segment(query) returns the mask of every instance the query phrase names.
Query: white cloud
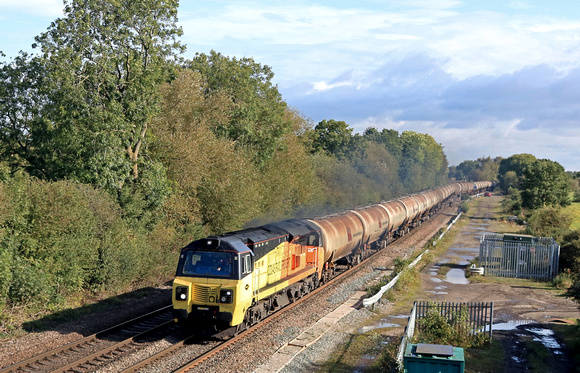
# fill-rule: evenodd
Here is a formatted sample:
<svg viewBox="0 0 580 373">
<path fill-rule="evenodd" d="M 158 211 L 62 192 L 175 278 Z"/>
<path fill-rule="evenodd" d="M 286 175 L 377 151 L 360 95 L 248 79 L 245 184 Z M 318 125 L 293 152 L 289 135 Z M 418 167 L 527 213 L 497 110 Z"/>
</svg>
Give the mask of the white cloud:
<svg viewBox="0 0 580 373">
<path fill-rule="evenodd" d="M 422 52 L 432 57 L 448 60 L 442 69 L 459 79 L 480 74 L 499 75 L 516 71 L 526 66 L 547 63 L 564 71 L 580 66 L 580 22 L 542 17 L 486 11 L 458 12 L 463 2 L 455 1 L 404 1 L 384 3 L 362 2 L 345 9 L 308 3 L 240 3 L 226 6 L 217 11 L 181 16 L 187 43 L 191 51 L 215 49 L 227 55 L 264 56 L 267 64 L 273 66 L 280 82 L 293 81 L 299 76 L 310 82 L 329 81 L 346 71 L 355 70 L 363 75 L 378 68 L 386 58 L 400 58 L 410 53 Z"/>
<path fill-rule="evenodd" d="M 373 82 L 366 85 L 356 85 L 354 80 L 337 80 L 337 82 L 350 81 L 350 84 L 318 84 L 325 90 L 311 91 L 309 95 L 304 95 L 303 90 L 290 90 L 284 93 L 291 105 L 299 108 L 315 122 L 325 119 L 344 120 L 359 133 L 369 127 L 395 129 L 399 131 L 412 130 L 429 134 L 444 145 L 450 162 L 455 163 L 484 156 L 505 156 L 525 152 L 557 161 L 570 170 L 580 169 L 580 160 L 577 156 L 577 145 L 580 141 L 580 89 L 580 68 L 568 73 L 561 73 L 546 65 L 525 68 L 510 74 L 481 76 L 464 79 L 458 79 L 444 72 L 443 67 L 445 61 L 433 59 L 419 53 L 400 60 L 392 60 L 366 77 L 358 77 L 362 81 Z"/>
<path fill-rule="evenodd" d="M 0 0 L 0 8 L 5 15 L 11 12 L 16 12 L 35 16 L 50 17 L 61 17 L 63 14 L 63 4 L 62 0 L 29 0 L 25 1 L 19 0 Z"/>
</svg>

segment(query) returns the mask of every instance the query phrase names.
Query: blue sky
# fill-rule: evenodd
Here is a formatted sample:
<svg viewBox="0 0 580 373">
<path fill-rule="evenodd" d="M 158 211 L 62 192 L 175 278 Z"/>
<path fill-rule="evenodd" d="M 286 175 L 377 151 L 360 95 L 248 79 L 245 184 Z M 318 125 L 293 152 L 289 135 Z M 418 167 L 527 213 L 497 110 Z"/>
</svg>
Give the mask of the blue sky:
<svg viewBox="0 0 580 373">
<path fill-rule="evenodd" d="M 271 66 L 276 75 L 274 79 L 285 100 L 315 124 L 324 119 L 344 120 L 358 133 L 369 127 L 411 130 L 429 134 L 442 144 L 451 164 L 457 164 L 464 160 L 527 153 L 559 162 L 568 170 L 580 171 L 580 4 L 578 0 L 463 1 L 455 0 L 261 1 L 180 1 L 179 18 L 184 31 L 183 41 L 188 47 L 186 57 L 215 50 L 229 56 L 252 57 L 259 63 Z M 60 0 L 0 0 L 0 48 L 8 57 L 15 56 L 20 49 L 28 50 L 34 36 L 46 30 L 54 19 L 61 16 L 62 4 Z"/>
</svg>

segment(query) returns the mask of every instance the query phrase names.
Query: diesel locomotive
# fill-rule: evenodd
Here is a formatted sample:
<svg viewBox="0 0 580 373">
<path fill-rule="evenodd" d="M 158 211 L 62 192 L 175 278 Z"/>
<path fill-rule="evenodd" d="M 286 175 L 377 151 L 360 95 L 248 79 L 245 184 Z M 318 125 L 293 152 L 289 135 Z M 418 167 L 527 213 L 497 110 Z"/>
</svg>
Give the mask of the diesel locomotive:
<svg viewBox="0 0 580 373">
<path fill-rule="evenodd" d="M 176 322 L 210 325 L 222 330 L 230 328 L 238 332 L 258 322 L 271 312 L 292 302 L 331 278 L 337 265 L 356 265 L 378 249 L 382 249 L 395 239 L 427 219 L 453 195 L 479 193 L 492 187 L 492 182 L 452 183 L 423 192 L 327 216 L 309 219 L 293 219 L 197 240 L 192 242 L 181 250 L 175 278 L 173 282 L 173 315 Z"/>
</svg>

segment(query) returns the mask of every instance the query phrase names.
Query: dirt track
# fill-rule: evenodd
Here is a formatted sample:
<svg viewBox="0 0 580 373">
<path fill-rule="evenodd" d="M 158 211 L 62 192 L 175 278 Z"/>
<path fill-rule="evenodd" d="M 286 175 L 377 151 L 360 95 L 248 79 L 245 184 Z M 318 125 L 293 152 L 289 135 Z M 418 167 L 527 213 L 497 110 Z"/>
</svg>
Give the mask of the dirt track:
<svg viewBox="0 0 580 373">
<path fill-rule="evenodd" d="M 427 300 L 457 302 L 494 302 L 494 324 L 509 323 L 510 325 L 502 324 L 506 330 L 502 330 L 500 325 L 494 328 L 493 341 L 502 343 L 506 354 L 505 365 L 505 372 L 517 372 L 530 371 L 527 366 L 530 352 L 524 346 L 526 340 L 541 341 L 550 352 L 544 360 L 546 367 L 553 367 L 549 371 L 566 372 L 570 366 L 565 349 L 552 335 L 547 343 L 543 335 L 551 333 L 549 329 L 543 329 L 541 324 L 565 318 L 580 318 L 578 304 L 553 291 L 544 289 L 541 283 L 529 285 L 519 285 L 517 280 L 498 279 L 497 283 L 486 282 L 479 282 L 475 279 L 465 279 L 463 274 L 468 265 L 468 261 L 478 256 L 479 242 L 483 231 L 502 233 L 502 224 L 492 220 L 494 207 L 501 201 L 499 197 L 485 197 L 466 214 L 470 220 L 461 230 L 447 251 L 424 269 L 421 274 L 423 293 L 421 300 Z M 518 326 L 512 324 L 527 324 Z"/>
</svg>

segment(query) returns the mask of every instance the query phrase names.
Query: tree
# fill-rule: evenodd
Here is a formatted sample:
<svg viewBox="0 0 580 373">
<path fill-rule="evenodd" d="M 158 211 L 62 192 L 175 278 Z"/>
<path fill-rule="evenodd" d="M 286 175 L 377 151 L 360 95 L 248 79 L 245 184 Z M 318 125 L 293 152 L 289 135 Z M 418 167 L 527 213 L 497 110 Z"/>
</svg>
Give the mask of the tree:
<svg viewBox="0 0 580 373">
<path fill-rule="evenodd" d="M 443 147 L 434 140 L 430 135 L 422 134 L 412 131 L 405 131 L 401 134 L 402 152 L 402 157 L 399 172 L 400 177 L 407 190 L 411 192 L 440 185 L 447 180 L 447 173 L 448 163 L 443 151 Z"/>
<path fill-rule="evenodd" d="M 346 122 L 333 120 L 323 120 L 317 124 L 313 131 L 309 133 L 312 141 L 313 152 L 325 152 L 325 153 L 339 158 L 341 157 L 345 157 L 349 152 L 352 140 L 352 128 L 350 128 Z"/>
<path fill-rule="evenodd" d="M 36 154 L 45 161 L 42 169 L 49 179 L 71 178 L 116 191 L 122 190 L 126 182 L 131 180 L 145 187 L 150 205 L 159 206 L 167 192 L 163 171 L 146 156 L 150 121 L 159 109 L 159 86 L 171 77 L 173 64 L 184 49 L 177 39 L 183 32 L 176 26 L 178 0 L 101 1 L 93 0 L 65 1 L 65 17 L 54 21 L 47 31 L 36 38 L 42 52 L 42 66 L 47 75 L 42 85 L 47 99 L 42 111 L 43 123 L 31 131 Z"/>
<path fill-rule="evenodd" d="M 153 155 L 162 162 L 168 171 L 168 176 L 174 183 L 174 194 L 164 207 L 167 214 L 178 229 L 189 230 L 194 226 L 201 225 L 206 228 L 206 234 L 219 233 L 239 229 L 248 221 L 256 217 L 260 212 L 262 198 L 258 182 L 262 180 L 250 156 L 241 149 L 236 149 L 234 140 L 218 137 L 210 128 L 217 123 L 229 123 L 232 103 L 221 91 L 207 93 L 205 79 L 200 73 L 189 70 L 179 71 L 176 80 L 163 86 L 161 91 L 163 96 L 163 111 L 155 118 L 153 131 L 157 140 L 153 147 Z"/>
<path fill-rule="evenodd" d="M 580 230 L 577 230 L 566 233 L 563 238 L 561 242 L 560 269 L 570 269 L 575 275 L 580 275 Z"/>
<path fill-rule="evenodd" d="M 376 128 L 370 127 L 365 130 L 363 135 L 366 139 L 377 142 L 383 144 L 386 148 L 388 152 L 396 158 L 399 163 L 402 158 L 403 148 L 403 144 L 400 137 L 398 131 L 390 129 L 383 129 L 380 133 Z"/>
<path fill-rule="evenodd" d="M 35 150 L 35 134 L 38 128 L 44 127 L 41 113 L 47 98 L 43 90 L 44 82 L 46 78 L 41 59 L 23 52 L 10 62 L 0 62 L 0 155 L 6 162 L 13 173 L 19 169 L 24 169 L 31 174 L 44 178 L 48 175 L 44 174 L 43 159 Z"/>
<path fill-rule="evenodd" d="M 535 209 L 548 206 L 566 206 L 570 204 L 569 193 L 570 195 L 570 185 L 568 177 L 563 167 L 557 162 L 546 159 L 540 159 L 533 162 L 526 167 L 523 173 L 524 180 L 521 188 L 522 206 L 526 208 Z"/>
<path fill-rule="evenodd" d="M 291 130 L 291 124 L 285 115 L 287 106 L 277 88 L 272 82 L 274 74 L 269 66 L 257 63 L 251 58 L 229 58 L 212 50 L 209 55 L 198 53 L 193 60 L 187 61 L 186 65 L 189 69 L 199 72 L 207 80 L 206 93 L 212 93 L 221 92 L 229 97 L 233 105 L 231 116 L 229 122 L 223 123 L 215 123 L 212 129 L 218 137 L 233 140 L 236 144 L 237 149 L 243 148 L 254 153 L 254 161 L 260 168 L 273 156 L 276 151 L 284 147 L 283 136 Z"/>
<path fill-rule="evenodd" d="M 491 159 L 491 157 L 481 157 L 476 160 L 467 160 L 462 162 L 452 170 L 451 176 L 458 180 L 485 181 L 492 181 L 497 180 L 500 158 Z"/>
<path fill-rule="evenodd" d="M 395 157 L 391 155 L 384 145 L 380 142 L 368 141 L 368 144 L 364 147 L 364 152 L 360 158 L 353 159 L 353 163 L 356 165 L 358 172 L 366 176 L 369 181 L 373 181 L 379 195 L 377 200 L 367 202 L 375 202 L 379 199 L 384 200 L 399 196 L 404 194 L 404 190 L 398 176 L 399 168 L 399 164 Z"/>
<path fill-rule="evenodd" d="M 530 154 L 522 153 L 524 154 L 517 154 L 500 161 L 498 173 L 499 187 L 507 193 L 509 187 L 519 188 L 520 184 L 523 180 L 523 175 L 525 170 L 530 164 L 536 160 L 536 157 Z M 506 178 L 509 172 L 509 177 L 507 180 Z"/>
</svg>

